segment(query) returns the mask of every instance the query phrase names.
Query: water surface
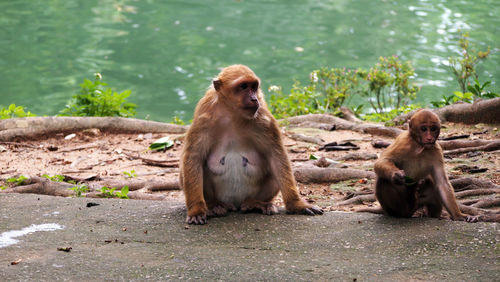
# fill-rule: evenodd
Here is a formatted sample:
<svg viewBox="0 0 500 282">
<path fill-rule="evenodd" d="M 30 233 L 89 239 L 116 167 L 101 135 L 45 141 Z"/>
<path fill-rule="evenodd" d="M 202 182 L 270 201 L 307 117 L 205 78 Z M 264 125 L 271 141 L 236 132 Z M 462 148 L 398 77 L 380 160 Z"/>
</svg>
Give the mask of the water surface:
<svg viewBox="0 0 500 282">
<path fill-rule="evenodd" d="M 83 78 L 92 78 L 94 72 L 102 72 L 105 81 L 119 91 L 132 89 L 131 101 L 139 105 L 137 117 L 169 122 L 174 114 L 189 121 L 197 101 L 221 67 L 235 63 L 247 64 L 261 77 L 265 91 L 271 85 L 281 85 L 288 91 L 296 78 L 306 83 L 309 72 L 322 66 L 356 68 L 361 67 L 368 68 L 377 62 L 379 56 L 397 55 L 412 62 L 416 70 L 415 81 L 423 87 L 417 100 L 425 104 L 459 88 L 445 64 L 448 57 L 458 53 L 457 42 L 460 30 L 470 32 L 472 40 L 481 49 L 491 46 L 496 52 L 478 69 L 482 80 L 493 80 L 497 91 L 500 78 L 499 62 L 500 30 L 500 2 L 496 0 L 478 1 L 439 1 L 435 0 L 383 1 L 360 0 L 302 1 L 273 0 L 249 1 L 219 1 L 213 0 L 191 1 L 117 0 L 60 0 L 46 1 L 18 0 L 0 2 L 0 105 L 5 106 L 11 103 L 25 105 L 31 111 L 39 115 L 53 115 L 63 108 L 67 100 L 78 91 Z M 352 105 L 364 102 L 359 98 L 352 100 Z"/>
</svg>

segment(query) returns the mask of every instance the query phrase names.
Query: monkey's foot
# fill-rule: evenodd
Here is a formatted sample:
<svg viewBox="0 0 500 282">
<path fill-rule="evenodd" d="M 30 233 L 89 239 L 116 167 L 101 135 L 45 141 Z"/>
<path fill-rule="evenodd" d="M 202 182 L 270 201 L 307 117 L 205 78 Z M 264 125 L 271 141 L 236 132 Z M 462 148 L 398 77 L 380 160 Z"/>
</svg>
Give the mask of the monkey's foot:
<svg viewBox="0 0 500 282">
<path fill-rule="evenodd" d="M 210 217 L 224 216 L 226 215 L 228 211 L 235 211 L 237 210 L 235 206 L 231 204 L 227 204 L 220 202 L 217 203 L 213 205 L 210 205 L 210 207 L 207 214 Z"/>
<path fill-rule="evenodd" d="M 466 215 L 463 219 L 465 219 L 463 220 L 470 223 L 474 223 L 479 221 L 479 217 L 477 216 Z"/>
<path fill-rule="evenodd" d="M 323 214 L 323 210 L 320 207 L 307 204 L 305 204 L 297 207 L 291 208 L 287 207 L 287 213 L 290 214 L 302 214 L 314 216 L 315 215 L 321 215 Z"/>
<path fill-rule="evenodd" d="M 186 223 L 191 224 L 202 225 L 207 223 L 207 215 L 205 214 L 201 214 L 199 215 L 191 216 L 187 216 L 186 221 Z"/>
<path fill-rule="evenodd" d="M 278 208 L 273 203 L 269 202 L 262 202 L 254 200 L 247 200 L 241 204 L 241 211 L 244 212 L 249 212 L 256 211 L 264 213 L 262 214 L 270 215 L 277 214 L 278 212 Z"/>
</svg>

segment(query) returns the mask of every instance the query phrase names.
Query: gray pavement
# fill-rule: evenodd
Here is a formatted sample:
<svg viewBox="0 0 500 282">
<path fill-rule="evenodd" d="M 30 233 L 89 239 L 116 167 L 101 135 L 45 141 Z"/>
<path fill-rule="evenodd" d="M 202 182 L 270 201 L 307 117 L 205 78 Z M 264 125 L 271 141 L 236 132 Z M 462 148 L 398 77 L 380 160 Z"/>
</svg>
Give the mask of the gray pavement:
<svg viewBox="0 0 500 282">
<path fill-rule="evenodd" d="M 184 223 L 185 209 L 182 203 L 109 199 L 64 198 L 38 195 L 0 194 L 0 281 L 34 280 L 39 281 L 69 280 L 74 281 L 186 280 L 193 279 L 208 281 L 215 280 L 251 281 L 264 280 L 375 281 L 441 280 L 450 281 L 500 281 L 500 239 L 497 223 L 469 223 L 430 219 L 397 219 L 371 214 L 329 212 L 321 216 L 240 214 L 232 212 L 228 217 L 212 218 L 206 226 L 188 226 Z M 98 207 L 86 207 L 89 202 L 99 203 Z M 70 253 L 57 250 L 71 247 Z M 45 231 L 27 233 L 45 227 Z"/>
</svg>

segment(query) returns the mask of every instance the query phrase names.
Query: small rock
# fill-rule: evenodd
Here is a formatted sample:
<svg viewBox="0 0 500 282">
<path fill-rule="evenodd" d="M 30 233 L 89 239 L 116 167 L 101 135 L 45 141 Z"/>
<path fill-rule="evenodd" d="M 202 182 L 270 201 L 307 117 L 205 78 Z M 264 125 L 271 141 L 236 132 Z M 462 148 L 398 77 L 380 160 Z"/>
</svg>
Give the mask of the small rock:
<svg viewBox="0 0 500 282">
<path fill-rule="evenodd" d="M 65 140 L 70 140 L 75 137 L 76 137 L 76 134 L 74 133 L 72 134 L 70 134 L 64 137 Z"/>
</svg>

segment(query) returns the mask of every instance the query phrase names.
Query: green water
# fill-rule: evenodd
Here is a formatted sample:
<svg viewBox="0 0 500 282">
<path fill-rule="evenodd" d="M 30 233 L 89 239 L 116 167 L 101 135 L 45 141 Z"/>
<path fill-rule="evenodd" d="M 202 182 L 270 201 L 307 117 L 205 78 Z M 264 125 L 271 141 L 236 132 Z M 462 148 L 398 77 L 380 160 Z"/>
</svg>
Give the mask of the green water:
<svg viewBox="0 0 500 282">
<path fill-rule="evenodd" d="M 189 121 L 196 103 L 220 68 L 233 63 L 247 64 L 261 77 L 265 91 L 271 85 L 281 85 L 288 91 L 295 79 L 307 82 L 309 72 L 322 66 L 356 68 L 361 67 L 368 68 L 377 62 L 379 56 L 398 55 L 404 60 L 411 60 L 416 70 L 415 80 L 422 88 L 417 100 L 425 104 L 459 88 L 445 64 L 448 57 L 457 53 L 458 30 L 469 31 L 473 41 L 481 50 L 490 45 L 494 52 L 478 70 L 483 81 L 490 80 L 497 82 L 492 88 L 497 91 L 500 80 L 500 1 L 443 1 L 431 0 L 385 1 L 363 0 L 299 1 L 280 0 L 244 1 L 201 0 L 197 1 L 135 0 L 1 0 L 0 8 L 0 105 L 5 106 L 11 103 L 25 105 L 31 111 L 39 115 L 53 115 L 63 108 L 67 100 L 78 91 L 83 78 L 93 78 L 93 73 L 102 72 L 105 82 L 120 91 L 132 89 L 130 100 L 139 105 L 137 117 L 163 121 L 169 121 L 175 114 Z M 364 102 L 353 99 L 352 104 Z"/>
</svg>

